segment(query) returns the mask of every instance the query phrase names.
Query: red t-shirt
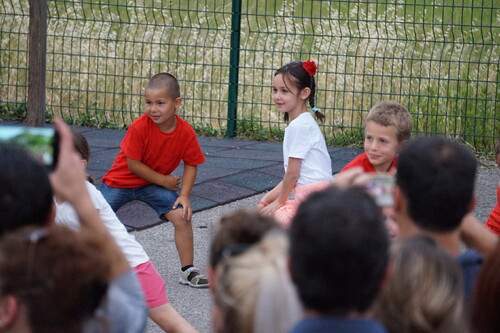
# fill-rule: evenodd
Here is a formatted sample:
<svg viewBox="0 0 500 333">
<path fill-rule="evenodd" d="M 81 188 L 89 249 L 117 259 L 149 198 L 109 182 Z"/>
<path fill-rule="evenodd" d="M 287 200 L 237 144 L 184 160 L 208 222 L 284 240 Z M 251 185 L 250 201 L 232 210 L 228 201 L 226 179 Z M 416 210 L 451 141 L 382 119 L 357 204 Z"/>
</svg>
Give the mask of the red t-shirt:
<svg viewBox="0 0 500 333">
<path fill-rule="evenodd" d="M 500 236 L 500 184 L 497 188 L 497 202 L 495 206 L 491 212 L 486 224 L 487 227 L 496 234 Z"/>
<path fill-rule="evenodd" d="M 362 153 L 359 155 L 346 165 L 343 167 L 341 171 L 344 171 L 351 168 L 361 166 L 365 172 L 371 173 L 375 173 L 377 172 L 369 160 L 367 155 L 365 154 L 367 153 Z M 397 162 L 397 156 L 395 156 L 390 167 L 389 168 L 386 172 L 392 173 L 392 172 L 396 170 Z"/>
<path fill-rule="evenodd" d="M 108 186 L 122 188 L 133 188 L 143 186 L 151 183 L 131 172 L 128 167 L 127 161 L 127 157 L 140 161 L 156 172 L 166 175 L 170 174 L 175 170 L 182 160 L 185 164 L 194 166 L 205 162 L 205 158 L 199 144 L 193 129 L 187 122 L 177 115 L 177 123 L 175 129 L 169 133 L 162 132 L 156 124 L 149 118 L 147 114 L 143 114 L 131 124 L 120 146 L 121 150 L 118 154 L 110 170 L 106 173 L 102 179 Z"/>
</svg>

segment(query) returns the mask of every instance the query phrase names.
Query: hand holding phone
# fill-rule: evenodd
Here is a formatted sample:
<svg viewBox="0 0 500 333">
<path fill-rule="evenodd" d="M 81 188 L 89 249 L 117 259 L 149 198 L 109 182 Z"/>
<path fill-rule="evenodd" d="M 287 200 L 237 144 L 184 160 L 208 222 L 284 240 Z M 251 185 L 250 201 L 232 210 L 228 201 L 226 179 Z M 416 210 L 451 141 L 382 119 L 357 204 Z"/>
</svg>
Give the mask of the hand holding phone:
<svg viewBox="0 0 500 333">
<path fill-rule="evenodd" d="M 394 175 L 386 173 L 379 173 L 374 175 L 371 181 L 367 183 L 366 187 L 368 192 L 375 198 L 376 204 L 380 207 L 391 207 L 394 203 L 393 194 L 395 182 Z"/>
</svg>

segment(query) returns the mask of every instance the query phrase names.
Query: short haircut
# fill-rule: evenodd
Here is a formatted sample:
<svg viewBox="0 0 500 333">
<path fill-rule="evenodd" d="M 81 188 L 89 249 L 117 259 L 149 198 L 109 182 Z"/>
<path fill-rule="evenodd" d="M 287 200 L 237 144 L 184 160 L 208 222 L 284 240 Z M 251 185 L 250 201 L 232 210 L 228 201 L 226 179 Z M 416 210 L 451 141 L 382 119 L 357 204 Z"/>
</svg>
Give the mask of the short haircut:
<svg viewBox="0 0 500 333">
<path fill-rule="evenodd" d="M 381 213 L 371 196 L 359 188 L 350 188 L 346 189 L 331 188 L 311 194 L 300 206 L 292 222 L 290 230 L 290 255 L 292 279 L 296 284 L 300 298 L 305 308 L 313 310 L 325 315 L 344 316 L 353 310 L 364 312 L 370 307 L 379 289 L 386 270 L 388 259 L 388 236 Z"/>
<path fill-rule="evenodd" d="M 423 333 L 446 332 L 462 332 L 466 325 L 464 313 L 464 292 L 462 274 L 457 260 L 428 235 L 418 234 L 408 238 L 403 237 L 396 239 L 391 248 L 391 274 L 384 286 L 376 302 L 373 306 L 375 317 L 387 328 L 388 332 L 418 332 Z"/>
<path fill-rule="evenodd" d="M 30 225 L 42 226 L 47 223 L 53 204 L 53 194 L 48 175 L 47 168 L 30 156 L 26 151 L 13 147 L 0 144 L 0 237 L 7 233 L 22 227 Z"/>
<path fill-rule="evenodd" d="M 465 147 L 456 142 L 440 137 L 421 137 L 407 143 L 399 155 L 396 182 L 405 198 L 408 206 L 408 213 L 413 222 L 422 229 L 435 232 L 447 232 L 452 231 L 459 227 L 462 219 L 468 212 L 473 195 L 476 173 L 476 159 Z"/>
<path fill-rule="evenodd" d="M 165 89 L 170 97 L 174 99 L 180 97 L 180 87 L 178 82 L 176 78 L 172 74 L 166 73 L 158 73 L 151 78 L 148 83 L 146 89 Z"/>
<path fill-rule="evenodd" d="M 240 209 L 222 217 L 216 225 L 214 231 L 211 243 L 210 252 L 210 266 L 215 267 L 222 258 L 224 251 L 235 246 L 250 246 L 260 241 L 266 233 L 273 229 L 278 229 L 279 227 L 275 220 L 271 217 L 261 215 L 257 212 Z"/>
<path fill-rule="evenodd" d="M 396 134 L 397 138 L 400 143 L 410 139 L 412 130 L 412 120 L 411 115 L 407 109 L 397 102 L 391 101 L 383 101 L 372 107 L 367 116 L 365 123 L 372 121 L 382 126 L 394 126 L 396 130 Z"/>
</svg>

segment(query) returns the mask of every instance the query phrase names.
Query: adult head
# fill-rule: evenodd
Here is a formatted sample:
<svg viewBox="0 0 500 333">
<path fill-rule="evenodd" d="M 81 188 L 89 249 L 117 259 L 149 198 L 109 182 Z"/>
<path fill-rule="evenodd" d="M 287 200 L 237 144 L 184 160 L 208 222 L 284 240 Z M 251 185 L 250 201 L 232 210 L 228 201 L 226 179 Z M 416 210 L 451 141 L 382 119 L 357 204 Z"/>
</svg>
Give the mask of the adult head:
<svg viewBox="0 0 500 333">
<path fill-rule="evenodd" d="M 443 233 L 457 230 L 463 218 L 474 206 L 474 188 L 476 172 L 476 161 L 473 155 L 463 146 L 456 142 L 440 137 L 420 137 L 408 143 L 402 150 L 399 157 L 396 179 L 395 202 L 395 209 L 398 216 L 398 222 L 404 221 L 400 227 L 402 235 L 409 234 L 410 230 L 415 227 L 424 231 Z"/>
<path fill-rule="evenodd" d="M 457 261 L 436 242 L 428 236 L 421 234 L 413 237 L 396 239 L 391 248 L 391 274 L 373 307 L 375 316 L 391 333 L 414 332 L 424 333 L 447 332 L 467 332 L 464 311 L 464 297 L 462 275 Z"/>
<path fill-rule="evenodd" d="M 53 201 L 53 194 L 46 167 L 34 159 L 25 151 L 19 148 L 13 147 L 6 145 L 0 145 L 0 238 L 6 233 L 28 225 L 43 226 L 53 219 L 54 213 L 52 199 Z"/>
<path fill-rule="evenodd" d="M 85 319 L 90 318 L 99 304 L 106 291 L 109 274 L 109 264 L 105 256 L 100 255 L 98 246 L 89 246 L 92 241 L 64 227 L 54 225 L 46 228 L 27 227 L 11 232 L 4 236 L 0 242 L 0 331 L 5 332 L 14 332 L 21 327 L 32 332 L 80 332 Z"/>
<path fill-rule="evenodd" d="M 288 332 L 292 326 L 300 317 L 300 305 L 294 288 L 290 280 L 287 268 L 286 261 L 288 250 L 288 241 L 284 231 L 277 227 L 276 223 L 271 218 L 262 216 L 255 212 L 239 210 L 221 219 L 212 240 L 211 255 L 210 284 L 214 300 L 213 319 L 215 331 L 219 333 L 232 332 L 250 333 L 257 332 Z"/>
<path fill-rule="evenodd" d="M 330 188 L 323 191 L 312 194 L 299 208 L 292 222 L 290 230 L 290 255 L 292 279 L 296 284 L 301 301 L 306 310 L 313 311 L 321 315 L 338 316 L 347 316 L 351 314 L 364 314 L 371 304 L 380 288 L 385 273 L 388 260 L 388 237 L 383 218 L 373 199 L 364 190 L 357 188 Z"/>
</svg>

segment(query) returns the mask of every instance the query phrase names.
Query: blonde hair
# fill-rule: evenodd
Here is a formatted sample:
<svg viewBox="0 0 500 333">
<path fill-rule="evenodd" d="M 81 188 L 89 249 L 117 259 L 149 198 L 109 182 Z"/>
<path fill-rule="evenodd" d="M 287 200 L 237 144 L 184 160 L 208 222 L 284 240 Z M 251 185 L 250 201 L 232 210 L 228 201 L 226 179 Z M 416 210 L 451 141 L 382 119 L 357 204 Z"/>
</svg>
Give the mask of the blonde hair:
<svg viewBox="0 0 500 333">
<path fill-rule="evenodd" d="M 237 332 L 242 333 L 269 332 L 284 333 L 289 331 L 294 323 L 301 317 L 301 311 L 300 304 L 294 287 L 290 279 L 286 263 L 288 244 L 287 238 L 283 231 L 274 230 L 270 232 L 259 242 L 243 251 L 238 246 L 238 252 L 233 254 L 232 250 L 235 246 L 227 248 L 224 252 L 223 258 L 216 267 L 217 280 L 218 282 L 215 288 L 215 303 L 221 311 L 222 317 L 222 332 Z"/>
<path fill-rule="evenodd" d="M 419 235 L 409 238 L 396 240 L 391 249 L 391 257 L 393 268 L 392 274 L 379 296 L 373 307 L 375 316 L 392 333 L 432 333 L 467 332 L 464 316 L 464 288 L 460 269 L 456 260 L 447 253 L 430 236 Z"/>
<path fill-rule="evenodd" d="M 412 120 L 411 115 L 405 107 L 398 103 L 393 101 L 383 101 L 372 107 L 367 116 L 365 123 L 372 121 L 382 126 L 394 126 L 396 130 L 396 134 L 397 138 L 400 143 L 410 139 L 412 130 Z"/>
</svg>

